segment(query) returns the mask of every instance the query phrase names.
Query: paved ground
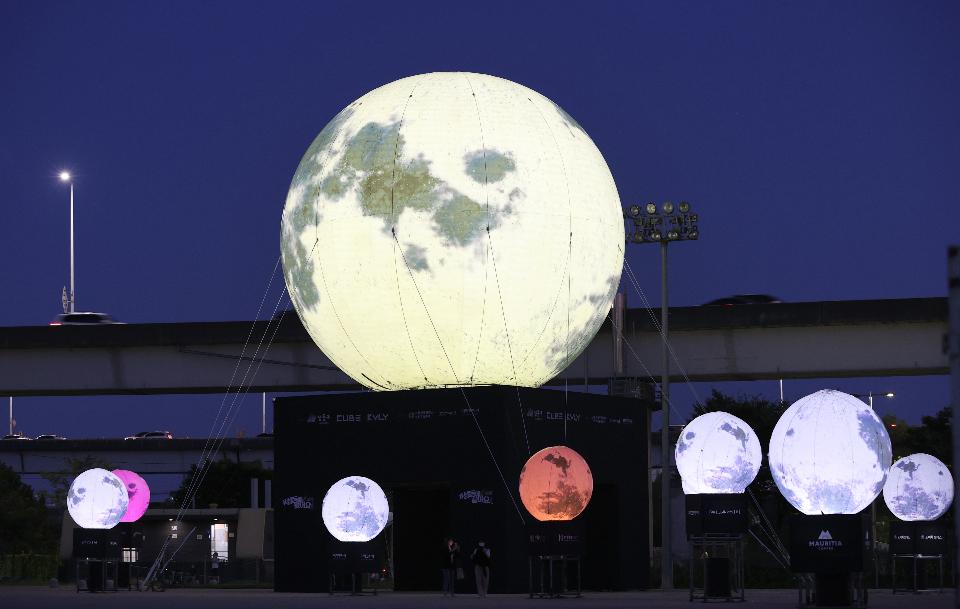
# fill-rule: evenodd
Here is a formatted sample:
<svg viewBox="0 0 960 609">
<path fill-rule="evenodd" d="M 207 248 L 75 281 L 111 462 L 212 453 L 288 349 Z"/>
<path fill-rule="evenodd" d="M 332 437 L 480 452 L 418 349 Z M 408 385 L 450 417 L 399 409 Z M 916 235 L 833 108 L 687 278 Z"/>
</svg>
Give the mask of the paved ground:
<svg viewBox="0 0 960 609">
<path fill-rule="evenodd" d="M 77 593 L 70 587 L 52 588 L 18 586 L 1 586 L 0 591 L 0 609 L 52 609 L 118 607 L 129 609 L 235 609 L 271 608 L 284 609 L 346 607 L 363 609 L 371 607 L 397 609 L 485 608 L 508 609 L 515 608 L 534 609 L 593 608 L 607 609 L 692 607 L 685 590 L 666 593 L 658 591 L 626 593 L 587 593 L 581 599 L 540 600 L 518 595 L 495 595 L 482 599 L 468 595 L 446 598 L 437 593 L 383 593 L 377 596 L 331 596 L 324 594 L 303 594 L 281 593 L 258 589 L 252 590 L 171 589 L 164 592 Z M 955 606 L 953 590 L 949 589 L 940 594 L 908 595 L 893 595 L 888 591 L 870 591 L 869 608 L 945 609 Z M 797 606 L 797 592 L 786 590 L 747 590 L 747 606 L 762 608 L 788 608 Z M 731 606 L 721 602 L 720 606 Z"/>
</svg>

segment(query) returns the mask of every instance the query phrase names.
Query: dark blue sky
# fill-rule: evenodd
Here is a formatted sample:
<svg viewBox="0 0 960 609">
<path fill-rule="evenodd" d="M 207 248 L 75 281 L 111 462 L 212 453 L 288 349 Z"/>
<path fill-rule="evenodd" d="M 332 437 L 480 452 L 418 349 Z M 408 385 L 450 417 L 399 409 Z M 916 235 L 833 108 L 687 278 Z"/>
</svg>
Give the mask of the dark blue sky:
<svg viewBox="0 0 960 609">
<path fill-rule="evenodd" d="M 792 301 L 945 295 L 945 250 L 958 235 L 960 176 L 960 5 L 955 2 L 602 2 L 364 3 L 276 2 L 8 2 L 0 13 L 0 325 L 45 324 L 60 311 L 60 289 L 68 280 L 68 192 L 55 178 L 61 167 L 76 172 L 78 308 L 110 312 L 128 323 L 252 319 L 279 253 L 279 220 L 290 178 L 309 143 L 336 111 L 374 87 L 404 76 L 430 71 L 465 70 L 498 75 L 534 88 L 560 104 L 590 132 L 611 168 L 624 203 L 686 198 L 701 212 L 701 241 L 672 247 L 671 302 L 689 306 L 731 293 L 764 292 Z M 112 435 L 158 426 L 182 435 L 205 436 L 221 397 L 19 398 L 19 426 L 29 434 Z M 788 398 L 829 385 L 854 391 L 895 387 L 900 395 L 889 407 L 910 420 L 947 405 L 947 380 L 938 378 L 788 383 Z M 659 298 L 657 249 L 636 245 L 627 257 L 652 303 Z M 260 396 L 249 399 L 238 425 L 257 432 Z M 728 391 L 776 395 L 776 383 L 727 385 Z"/>
</svg>

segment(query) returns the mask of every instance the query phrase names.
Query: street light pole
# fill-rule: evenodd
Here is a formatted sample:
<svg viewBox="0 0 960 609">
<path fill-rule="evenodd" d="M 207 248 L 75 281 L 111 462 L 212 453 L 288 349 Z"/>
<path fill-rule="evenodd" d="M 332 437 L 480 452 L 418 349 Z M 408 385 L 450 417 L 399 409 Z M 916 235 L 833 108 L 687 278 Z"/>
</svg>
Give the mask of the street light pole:
<svg viewBox="0 0 960 609">
<path fill-rule="evenodd" d="M 876 537 L 877 533 L 876 508 L 877 497 L 871 504 L 871 543 L 872 557 L 874 565 L 873 570 L 874 570 L 875 588 L 879 589 L 879 558 L 878 547 Z M 871 389 L 866 396 L 859 394 L 852 394 L 856 397 L 867 397 L 869 407 L 874 411 L 874 393 Z M 877 394 L 890 399 L 895 398 L 895 393 L 890 391 Z"/>
<path fill-rule="evenodd" d="M 661 399 L 661 461 L 662 465 L 661 484 L 661 586 L 664 590 L 673 589 L 673 570 L 671 528 L 670 507 L 670 448 L 669 369 L 668 332 L 668 239 L 661 242 L 661 309 L 662 354 Z"/>
<path fill-rule="evenodd" d="M 662 363 L 660 389 L 661 401 L 661 586 L 663 590 L 673 589 L 673 573 L 670 498 L 670 482 L 672 475 L 670 429 L 668 316 L 669 312 L 668 283 L 668 244 L 672 241 L 694 240 L 699 239 L 698 216 L 692 212 L 689 202 L 682 201 L 676 207 L 670 202 L 665 202 L 659 207 L 654 203 L 647 203 L 643 208 L 633 204 L 623 215 L 629 223 L 626 232 L 626 242 L 631 243 L 659 243 L 661 252 L 661 313 Z"/>
<path fill-rule="evenodd" d="M 74 186 L 71 180 L 70 185 L 70 313 L 75 312 L 75 284 L 74 231 Z"/>
<path fill-rule="evenodd" d="M 67 313 L 75 313 L 75 285 L 74 230 L 74 187 L 71 174 L 67 171 L 60 171 L 59 178 L 61 181 L 69 184 L 70 192 L 70 289 L 68 297 L 68 308 Z"/>
</svg>

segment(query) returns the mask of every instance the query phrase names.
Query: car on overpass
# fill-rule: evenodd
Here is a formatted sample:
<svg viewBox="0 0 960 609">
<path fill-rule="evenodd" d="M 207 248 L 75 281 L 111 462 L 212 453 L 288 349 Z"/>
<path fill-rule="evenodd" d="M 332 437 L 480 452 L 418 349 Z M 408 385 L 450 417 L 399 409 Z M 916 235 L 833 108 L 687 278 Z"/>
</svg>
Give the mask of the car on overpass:
<svg viewBox="0 0 960 609">
<path fill-rule="evenodd" d="M 120 324 L 124 323 L 116 320 L 109 315 L 104 313 L 90 312 L 72 312 L 58 315 L 48 324 L 52 326 L 77 325 L 97 325 Z"/>
<path fill-rule="evenodd" d="M 706 303 L 702 306 L 730 306 L 760 304 L 771 304 L 782 303 L 782 300 L 775 296 L 764 294 L 739 294 L 713 300 Z"/>
<path fill-rule="evenodd" d="M 173 439 L 172 433 L 168 431 L 142 431 L 126 437 L 125 436 L 124 440 L 157 439 Z"/>
</svg>

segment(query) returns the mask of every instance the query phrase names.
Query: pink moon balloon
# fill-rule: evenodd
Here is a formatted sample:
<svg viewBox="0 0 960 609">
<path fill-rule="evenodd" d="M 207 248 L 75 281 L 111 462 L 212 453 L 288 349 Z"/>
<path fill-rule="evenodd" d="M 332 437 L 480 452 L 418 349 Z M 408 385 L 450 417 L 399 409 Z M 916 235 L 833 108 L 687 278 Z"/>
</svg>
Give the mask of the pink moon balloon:
<svg viewBox="0 0 960 609">
<path fill-rule="evenodd" d="M 140 519 L 147 509 L 150 501 L 150 489 L 144 479 L 134 472 L 127 470 L 118 469 L 111 472 L 115 475 L 123 482 L 128 492 L 129 500 L 127 509 L 120 522 L 134 522 Z"/>
</svg>

